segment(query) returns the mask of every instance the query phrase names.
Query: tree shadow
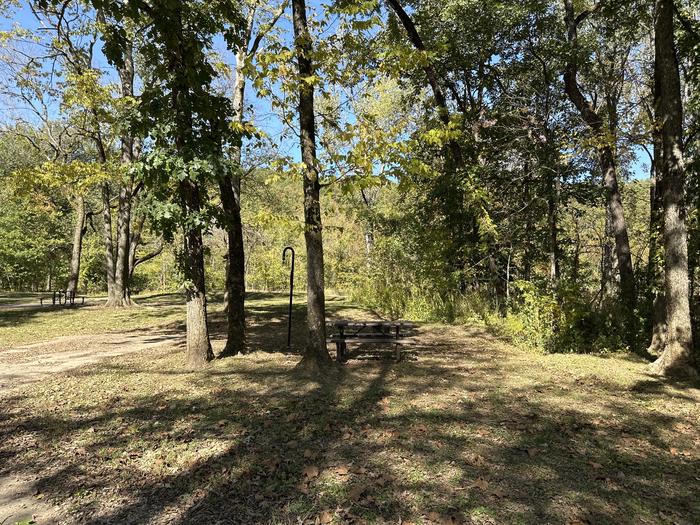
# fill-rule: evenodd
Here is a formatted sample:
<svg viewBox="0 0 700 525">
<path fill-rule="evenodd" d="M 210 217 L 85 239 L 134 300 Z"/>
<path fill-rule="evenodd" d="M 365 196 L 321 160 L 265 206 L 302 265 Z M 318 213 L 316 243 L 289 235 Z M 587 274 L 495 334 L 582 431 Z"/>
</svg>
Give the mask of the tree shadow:
<svg viewBox="0 0 700 525">
<path fill-rule="evenodd" d="M 699 523 L 698 499 L 697 396 L 693 389 L 671 397 L 663 383 L 649 384 L 642 374 L 626 389 L 604 378 L 584 382 L 564 373 L 524 367 L 493 340 L 481 336 L 480 328 L 462 330 L 470 339 L 456 339 L 454 330 L 437 327 L 421 331 L 414 349 L 418 359 L 395 364 L 386 360 L 352 360 L 333 381 L 311 381 L 293 368 L 298 358 L 264 351 L 219 361 L 203 372 L 184 372 L 178 349 L 145 356 L 131 355 L 65 374 L 59 381 L 4 396 L 0 411 L 0 474 L 36 473 L 36 489 L 49 498 L 66 502 L 67 523 L 268 524 L 313 522 L 325 509 L 340 523 L 417 521 L 426 516 L 448 523 L 545 523 Z M 249 344 L 256 350 L 287 335 L 285 322 L 276 320 L 286 305 L 256 306 Z"/>
</svg>

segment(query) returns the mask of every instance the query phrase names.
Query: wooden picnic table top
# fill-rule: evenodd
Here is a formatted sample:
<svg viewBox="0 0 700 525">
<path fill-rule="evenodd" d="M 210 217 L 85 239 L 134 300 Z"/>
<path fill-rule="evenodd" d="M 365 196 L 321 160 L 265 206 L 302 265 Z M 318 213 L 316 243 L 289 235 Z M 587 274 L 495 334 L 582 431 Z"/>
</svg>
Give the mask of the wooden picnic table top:
<svg viewBox="0 0 700 525">
<path fill-rule="evenodd" d="M 368 321 L 346 320 L 338 320 L 332 321 L 332 324 L 337 327 L 361 328 L 364 327 L 373 327 L 412 328 L 418 326 L 414 323 L 406 321 Z"/>
</svg>

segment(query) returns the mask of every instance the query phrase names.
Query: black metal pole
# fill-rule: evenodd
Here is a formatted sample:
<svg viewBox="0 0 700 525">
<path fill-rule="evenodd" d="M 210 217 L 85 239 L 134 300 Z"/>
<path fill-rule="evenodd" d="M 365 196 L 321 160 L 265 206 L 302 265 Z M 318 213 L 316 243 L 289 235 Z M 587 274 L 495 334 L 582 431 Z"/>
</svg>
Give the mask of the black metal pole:
<svg viewBox="0 0 700 525">
<path fill-rule="evenodd" d="M 288 316 L 288 329 L 287 348 L 291 350 L 291 332 L 292 314 L 293 292 L 294 275 L 295 259 L 295 250 L 289 246 L 284 248 L 283 253 L 283 257 L 282 259 L 283 265 L 286 260 L 286 254 L 288 250 L 291 251 L 291 260 L 290 283 L 289 303 Z"/>
</svg>

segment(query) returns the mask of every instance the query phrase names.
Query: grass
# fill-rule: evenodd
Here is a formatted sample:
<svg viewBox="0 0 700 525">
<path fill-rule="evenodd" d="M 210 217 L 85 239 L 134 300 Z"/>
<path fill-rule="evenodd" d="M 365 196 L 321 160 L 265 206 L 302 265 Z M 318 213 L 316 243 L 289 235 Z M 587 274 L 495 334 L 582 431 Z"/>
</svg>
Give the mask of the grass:
<svg viewBox="0 0 700 525">
<path fill-rule="evenodd" d="M 108 309 L 100 305 L 91 305 L 67 307 L 35 306 L 19 308 L 0 309 L 0 348 L 8 347 L 42 341 L 56 337 L 110 332 L 146 328 L 163 325 L 181 320 L 184 313 L 184 299 L 177 294 L 146 295 L 135 299 L 142 307 L 127 309 Z"/>
<path fill-rule="evenodd" d="M 478 327 L 424 326 L 410 355 L 400 364 L 372 355 L 353 360 L 324 381 L 312 381 L 295 371 L 299 356 L 276 351 L 284 346 L 286 304 L 283 296 L 254 295 L 249 302 L 250 355 L 218 360 L 201 372 L 186 372 L 181 347 L 160 348 L 117 358 L 0 394 L 0 475 L 33 474 L 38 494 L 61 508 L 66 523 L 241 524 L 343 523 L 614 524 L 699 523 L 700 393 L 697 386 L 665 382 L 646 376 L 644 362 L 622 356 L 543 355 L 509 346 Z M 328 308 L 336 316 L 369 316 L 335 299 Z M 215 311 L 212 325 L 216 348 L 222 345 L 223 318 Z M 295 325 L 294 340 L 303 343 L 303 326 Z M 302 320 L 303 308 L 297 308 L 294 318 Z M 167 300 L 157 308 L 170 312 Z"/>
</svg>

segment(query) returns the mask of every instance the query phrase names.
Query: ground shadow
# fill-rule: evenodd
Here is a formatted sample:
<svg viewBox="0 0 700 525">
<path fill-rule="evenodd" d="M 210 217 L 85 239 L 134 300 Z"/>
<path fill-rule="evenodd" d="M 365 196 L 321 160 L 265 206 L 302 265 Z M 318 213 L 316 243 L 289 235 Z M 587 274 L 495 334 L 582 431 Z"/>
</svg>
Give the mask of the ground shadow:
<svg viewBox="0 0 700 525">
<path fill-rule="evenodd" d="M 697 413 L 692 390 L 687 399 L 667 397 L 667 384 L 636 383 L 624 390 L 605 379 L 582 381 L 566 375 L 523 366 L 524 357 L 494 344 L 479 328 L 461 331 L 436 327 L 422 331 L 413 350 L 418 359 L 397 363 L 374 359 L 350 361 L 333 381 L 313 381 L 294 370 L 295 357 L 263 352 L 219 361 L 202 373 L 185 372 L 179 351 L 117 359 L 67 374 L 62 382 L 44 385 L 40 391 L 23 390 L 5 398 L 0 408 L 0 474 L 37 473 L 36 491 L 64 504 L 68 523 L 239 524 L 313 523 L 332 516 L 336 523 L 374 523 L 428 520 L 438 523 L 596 523 L 700 523 L 697 495 L 700 466 L 694 422 Z M 251 305 L 249 346 L 256 351 L 285 340 L 284 301 Z M 682 403 L 683 410 L 662 409 L 669 402 Z M 303 320 L 303 307 L 294 311 Z"/>
</svg>

